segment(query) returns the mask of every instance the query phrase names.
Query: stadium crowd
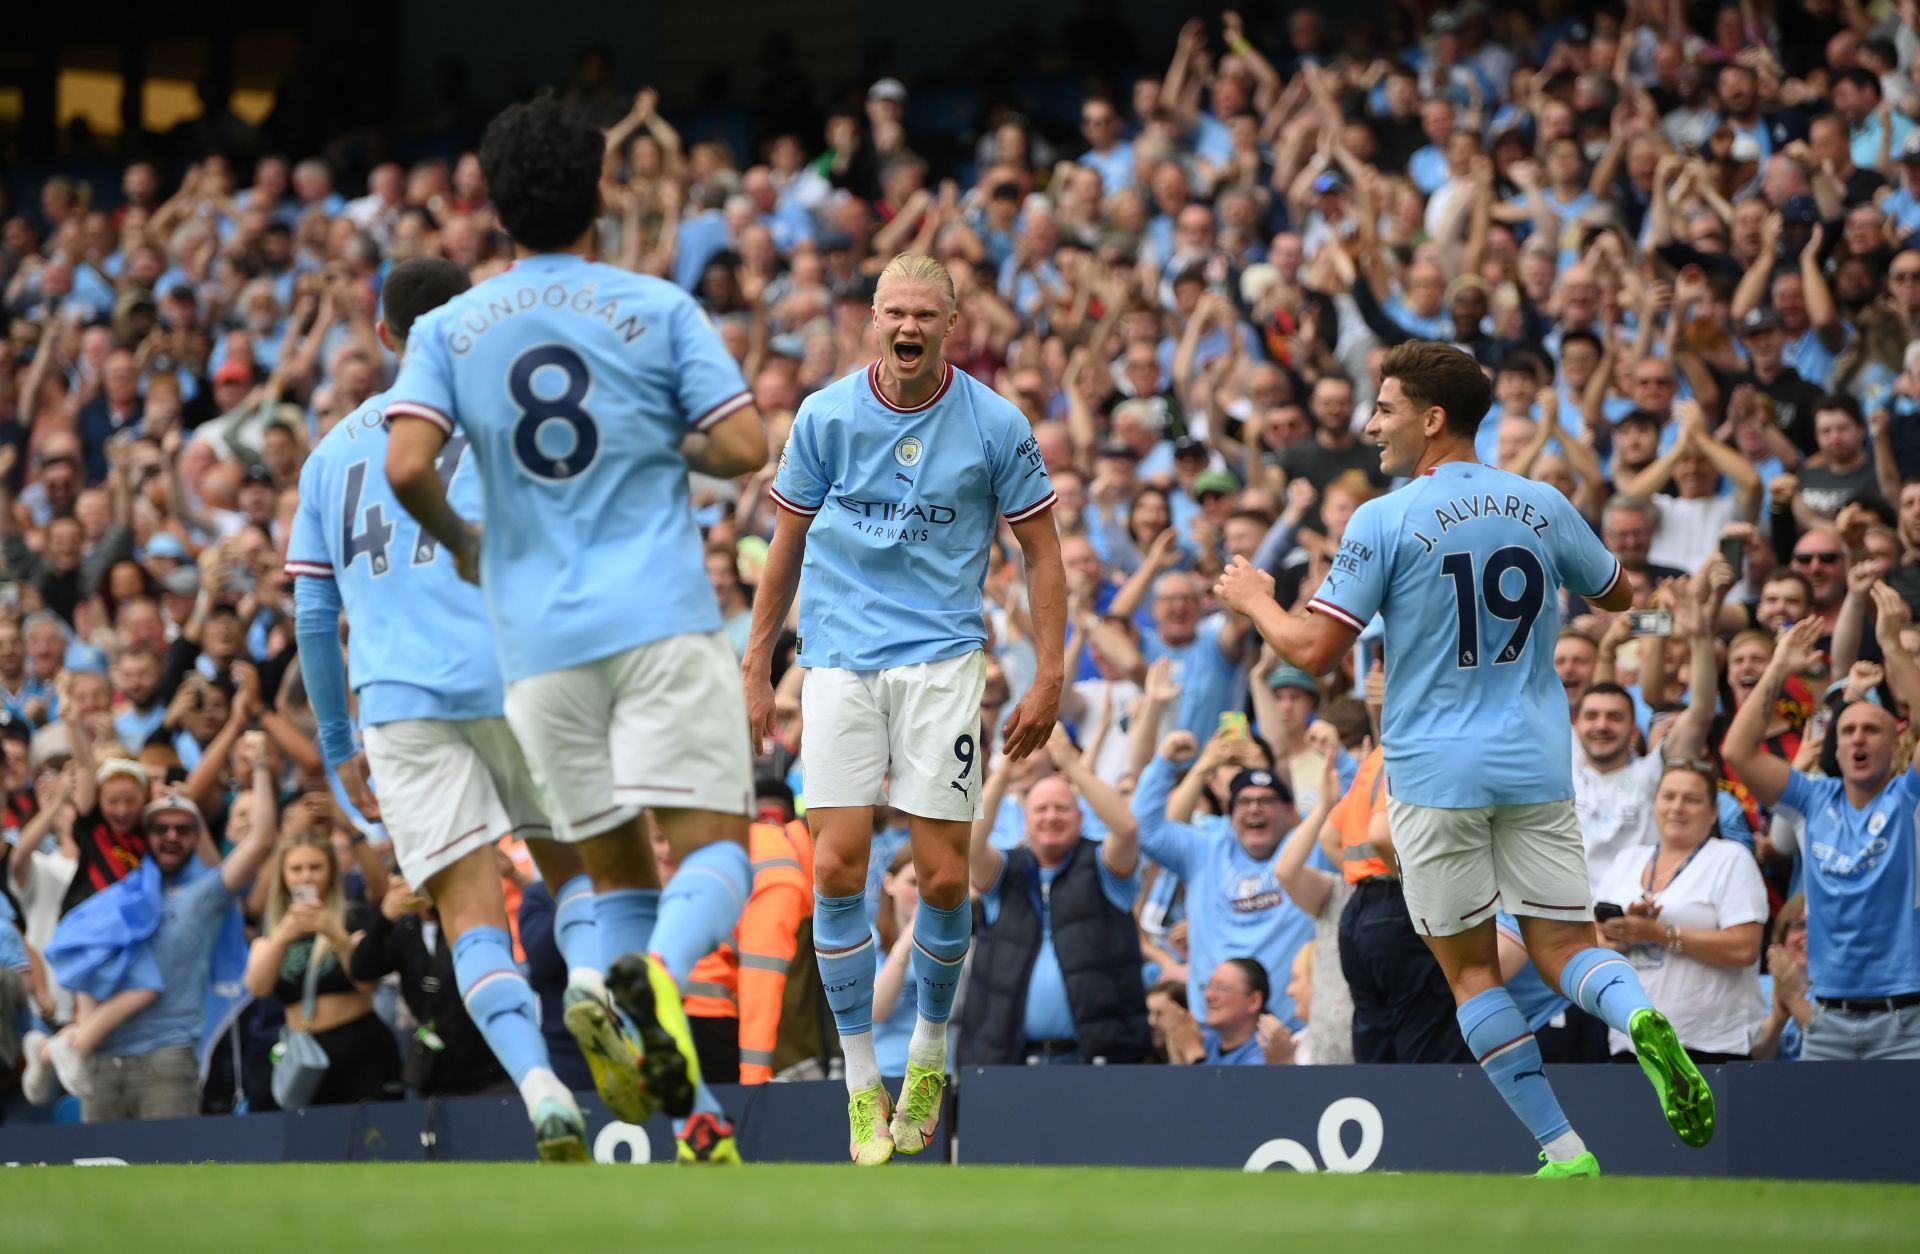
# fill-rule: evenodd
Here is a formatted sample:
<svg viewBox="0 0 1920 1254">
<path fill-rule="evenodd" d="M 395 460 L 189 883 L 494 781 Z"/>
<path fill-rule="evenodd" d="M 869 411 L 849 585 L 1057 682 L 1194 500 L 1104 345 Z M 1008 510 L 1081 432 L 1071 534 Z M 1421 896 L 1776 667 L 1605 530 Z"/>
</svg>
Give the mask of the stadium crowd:
<svg viewBox="0 0 1920 1254">
<path fill-rule="evenodd" d="M 693 290 L 739 362 L 777 443 L 806 395 L 871 361 L 869 307 L 878 270 L 900 251 L 936 255 L 953 275 L 959 312 L 948 355 L 1024 411 L 1054 484 L 1070 587 L 1069 688 L 1047 753 L 991 764 L 970 865 L 980 924 L 956 1034 L 962 1062 L 1016 1064 L 1470 1062 L 1444 980 L 1411 927 L 1395 879 L 1376 729 L 1385 673 L 1375 631 L 1326 683 L 1274 657 L 1211 590 L 1234 555 L 1273 572 L 1282 604 L 1303 606 L 1335 563 L 1354 508 L 1390 487 L 1364 434 L 1385 349 L 1414 338 L 1459 344 L 1494 377 L 1480 457 L 1563 490 L 1625 566 L 1636 608 L 1612 616 L 1569 605 L 1553 657 L 1567 693 L 1578 808 L 1604 942 L 1627 953 L 1697 1059 L 1920 1058 L 1920 946 L 1909 713 L 1920 684 L 1920 4 L 1817 0 L 1395 7 L 1384 31 L 1338 33 L 1308 6 L 1256 31 L 1233 13 L 1183 26 L 1166 65 L 1094 81 L 1069 121 L 990 102 L 969 149 L 921 121 L 907 84 L 883 77 L 806 132 L 766 125 L 753 152 L 679 133 L 648 89 L 610 107 L 606 87 L 576 93 L 607 122 L 601 258 Z M 498 1090 L 505 1080 L 462 1010 L 433 916 L 324 768 L 300 677 L 284 552 L 303 457 L 331 426 L 390 381 L 395 363 L 375 332 L 383 274 L 408 257 L 445 256 L 482 278 L 511 264 L 475 155 L 376 165 L 352 186 L 319 155 L 198 153 L 175 166 L 132 160 L 116 189 L 49 177 L 0 229 L 0 716 L 7 857 L 0 914 L 0 1087 L 20 1076 L 10 1118 L 67 1090 L 91 1120 L 263 1108 L 285 1007 L 330 1044 L 318 1102 Z M 755 906 L 688 994 L 712 1078 L 825 1074 L 824 1009 L 787 982 L 812 983 L 798 668 L 776 660 L 780 732 L 762 747 Z M 45 954 L 74 907 L 121 878 L 200 866 L 144 925 L 163 988 L 100 1000 L 63 991 Z M 904 822 L 882 812 L 869 881 L 882 1070 L 898 1075 L 914 1015 L 906 964 L 916 896 Z M 711 582 L 739 650 L 772 526 L 771 465 L 743 481 L 694 484 Z M 499 856 L 562 1078 L 591 1087 L 559 1016 L 552 897 L 522 851 Z M 994 639 L 983 725 L 989 738 L 1034 673 L 1016 549 L 1005 532 L 984 590 Z M 1507 974 L 1551 1061 L 1605 1062 L 1630 1048 L 1531 974 L 1508 918 Z"/>
</svg>

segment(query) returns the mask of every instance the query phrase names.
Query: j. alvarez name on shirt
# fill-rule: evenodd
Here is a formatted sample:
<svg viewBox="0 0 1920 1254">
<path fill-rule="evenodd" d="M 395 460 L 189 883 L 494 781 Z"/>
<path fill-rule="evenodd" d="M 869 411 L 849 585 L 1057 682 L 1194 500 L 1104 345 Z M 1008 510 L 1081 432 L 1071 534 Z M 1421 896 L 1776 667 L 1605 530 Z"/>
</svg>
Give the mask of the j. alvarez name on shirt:
<svg viewBox="0 0 1920 1254">
<path fill-rule="evenodd" d="M 456 355 L 464 355 L 474 347 L 475 339 L 510 317 L 536 310 L 569 311 L 581 317 L 600 321 L 630 344 L 648 332 L 648 327 L 634 312 L 623 316 L 618 299 L 597 300 L 594 285 L 590 283 L 578 287 L 556 282 L 540 286 L 529 285 L 495 295 L 490 293 L 484 305 L 467 309 L 448 329 L 447 347 Z"/>
<path fill-rule="evenodd" d="M 856 531 L 890 541 L 923 542 L 930 538 L 933 527 L 944 527 L 956 521 L 957 510 L 933 503 L 869 501 L 842 495 L 834 498 L 840 509 L 851 516 L 850 526 Z"/>
<path fill-rule="evenodd" d="M 1551 523 L 1551 519 L 1517 496 L 1507 495 L 1502 498 L 1489 493 L 1457 498 L 1432 510 L 1441 536 L 1429 537 L 1417 529 L 1412 532 L 1429 553 L 1451 528 L 1482 519 L 1503 518 L 1519 522 L 1533 531 L 1536 536 L 1542 535 Z"/>
</svg>

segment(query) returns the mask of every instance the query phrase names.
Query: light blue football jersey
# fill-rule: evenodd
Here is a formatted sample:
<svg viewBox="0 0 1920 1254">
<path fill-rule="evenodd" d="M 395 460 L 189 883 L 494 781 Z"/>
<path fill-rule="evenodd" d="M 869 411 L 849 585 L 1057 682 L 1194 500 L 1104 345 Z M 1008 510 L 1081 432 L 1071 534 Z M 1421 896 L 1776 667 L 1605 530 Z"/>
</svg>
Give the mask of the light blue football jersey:
<svg viewBox="0 0 1920 1254">
<path fill-rule="evenodd" d="M 1808 922 L 1807 962 L 1810 992 L 1817 997 L 1844 999 L 1892 997 L 1920 991 L 1920 838 L 1916 837 L 1916 807 L 1920 805 L 1920 759 L 1913 767 L 1895 774 L 1886 787 L 1863 808 L 1854 808 L 1840 779 L 1791 773 L 1779 807 L 1800 812 L 1807 824 L 1801 841 Z"/>
<path fill-rule="evenodd" d="M 468 438 L 484 491 L 481 581 L 507 681 L 581 665 L 669 636 L 718 630 L 723 622 L 705 570 L 701 539 L 688 507 L 688 465 L 680 443 L 753 402 L 738 367 L 693 299 L 672 284 L 565 253 L 529 257 L 417 320 L 388 407 L 388 418 L 421 418 Z"/>
<path fill-rule="evenodd" d="M 418 718 L 457 721 L 500 716 L 504 695 L 496 647 L 479 589 L 459 579 L 451 558 L 400 506 L 386 478 L 385 394 L 374 397 L 339 422 L 321 441 L 303 466 L 285 570 L 292 575 L 334 579 L 349 620 L 348 664 L 363 727 Z M 480 516 L 480 485 L 463 436 L 456 436 L 445 444 L 437 464 L 454 510 L 470 520 Z"/>
<path fill-rule="evenodd" d="M 948 364 L 939 390 L 923 405 L 903 410 L 882 398 L 871 365 L 809 396 L 798 411 L 770 491 L 778 506 L 810 519 L 800 592 L 800 665 L 871 671 L 954 657 L 982 647 L 987 639 L 981 592 L 999 517 L 1015 523 L 1039 516 L 1056 500 L 1027 417 L 992 389 Z"/>
<path fill-rule="evenodd" d="M 1571 798 L 1570 726 L 1565 692 L 1551 665 L 1560 626 L 1558 589 L 1599 598 L 1622 576 L 1619 564 L 1557 489 L 1475 462 L 1449 462 L 1390 494 L 1365 503 L 1351 516 L 1330 572 L 1309 606 L 1360 631 L 1377 613 L 1383 619 L 1387 694 L 1382 736 L 1391 794 L 1402 800 L 1439 809 L 1539 803 Z"/>
</svg>

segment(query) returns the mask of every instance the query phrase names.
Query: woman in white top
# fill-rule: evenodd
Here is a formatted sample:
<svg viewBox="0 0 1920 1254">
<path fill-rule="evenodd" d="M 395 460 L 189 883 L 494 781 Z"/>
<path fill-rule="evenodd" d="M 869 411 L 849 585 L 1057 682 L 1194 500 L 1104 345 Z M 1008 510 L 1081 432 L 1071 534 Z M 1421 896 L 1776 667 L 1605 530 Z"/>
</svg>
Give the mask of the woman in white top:
<svg viewBox="0 0 1920 1254">
<path fill-rule="evenodd" d="M 1624 907 L 1624 915 L 1600 923 L 1603 942 L 1624 954 L 1635 967 L 1649 997 L 1669 1018 L 1692 1058 L 1701 1063 L 1747 1060 L 1767 1011 L 1759 989 L 1757 966 L 1768 910 L 1764 883 L 1751 853 L 1735 842 L 1717 838 L 1717 783 L 1697 762 L 1673 762 L 1666 767 L 1653 803 L 1659 843 L 1643 855 L 1623 854 L 1602 879 L 1598 900 Z M 1617 1059 L 1631 1058 L 1629 1038 L 1613 1031 L 1608 1042 Z"/>
</svg>

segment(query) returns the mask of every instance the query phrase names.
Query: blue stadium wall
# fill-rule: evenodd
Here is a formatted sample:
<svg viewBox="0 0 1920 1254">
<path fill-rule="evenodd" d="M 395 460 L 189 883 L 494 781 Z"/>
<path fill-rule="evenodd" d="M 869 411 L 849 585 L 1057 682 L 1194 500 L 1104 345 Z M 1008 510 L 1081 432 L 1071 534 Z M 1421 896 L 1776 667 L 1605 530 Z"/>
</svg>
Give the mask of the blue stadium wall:
<svg viewBox="0 0 1920 1254">
<path fill-rule="evenodd" d="M 1516 1174 L 1531 1170 L 1534 1148 L 1477 1069 L 1430 1067 L 1331 1067 L 1323 1068 L 1002 1068 L 966 1070 L 949 1100 L 939 1151 L 909 1163 L 1097 1165 L 1312 1171 L 1457 1171 Z M 1881 1117 L 1888 1111 L 1920 1112 L 1920 1065 L 1836 1064 L 1730 1065 L 1706 1069 L 1720 1103 L 1718 1136 L 1705 1150 L 1687 1149 L 1671 1136 L 1637 1067 L 1550 1068 L 1568 1115 L 1611 1173 L 1920 1182 L 1920 1163 L 1906 1127 Z M 388 1161 L 486 1161 L 530 1158 L 530 1134 L 518 1098 L 471 1098 L 148 1123 L 0 1126 L 0 1164 Z M 721 1098 L 737 1116 L 743 1153 L 754 1161 L 838 1162 L 845 1160 L 845 1094 L 838 1082 L 721 1089 Z M 608 1162 L 671 1162 L 674 1143 L 664 1118 L 641 1128 L 616 1122 L 591 1104 L 590 1133 L 596 1158 Z"/>
</svg>

